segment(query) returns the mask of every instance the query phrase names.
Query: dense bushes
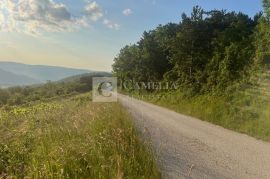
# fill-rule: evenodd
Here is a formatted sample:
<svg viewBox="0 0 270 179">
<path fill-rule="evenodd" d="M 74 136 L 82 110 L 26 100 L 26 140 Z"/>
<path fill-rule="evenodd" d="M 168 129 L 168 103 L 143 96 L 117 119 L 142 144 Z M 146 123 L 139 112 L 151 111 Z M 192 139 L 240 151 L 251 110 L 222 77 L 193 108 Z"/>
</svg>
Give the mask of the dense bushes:
<svg viewBox="0 0 270 179">
<path fill-rule="evenodd" d="M 37 86 L 17 87 L 13 87 L 6 89 L 0 89 L 0 107 L 6 105 L 19 105 L 30 102 L 34 101 L 43 100 L 56 97 L 61 97 L 90 91 L 92 88 L 92 75 L 84 75 L 84 76 L 73 78 L 75 79 L 69 79 L 58 82 L 47 82 L 46 84 Z"/>
</svg>

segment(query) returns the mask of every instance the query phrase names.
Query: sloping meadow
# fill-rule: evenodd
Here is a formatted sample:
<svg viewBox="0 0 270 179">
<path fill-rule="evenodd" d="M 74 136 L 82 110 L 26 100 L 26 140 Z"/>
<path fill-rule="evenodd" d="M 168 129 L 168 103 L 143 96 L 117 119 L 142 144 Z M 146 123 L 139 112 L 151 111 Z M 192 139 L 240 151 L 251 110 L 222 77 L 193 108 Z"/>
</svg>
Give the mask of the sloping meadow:
<svg viewBox="0 0 270 179">
<path fill-rule="evenodd" d="M 0 178 L 10 177 L 14 178 L 160 178 L 160 174 L 155 164 L 155 160 L 152 154 L 146 145 L 138 137 L 131 121 L 128 115 L 118 103 L 92 103 L 90 95 L 82 95 L 68 99 L 55 101 L 28 106 L 11 107 L 0 111 Z"/>
</svg>

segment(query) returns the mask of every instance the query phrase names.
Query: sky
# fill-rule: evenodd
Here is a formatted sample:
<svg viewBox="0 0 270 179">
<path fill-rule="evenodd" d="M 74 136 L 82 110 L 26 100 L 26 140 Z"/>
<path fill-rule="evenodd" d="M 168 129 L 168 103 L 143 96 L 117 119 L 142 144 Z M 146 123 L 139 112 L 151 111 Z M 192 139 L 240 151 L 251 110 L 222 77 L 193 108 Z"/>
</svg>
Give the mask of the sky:
<svg viewBox="0 0 270 179">
<path fill-rule="evenodd" d="M 258 12 L 262 10 L 261 4 L 261 0 L 97 0 L 93 1 L 89 0 L 0 0 L 0 61 L 11 61 L 32 64 L 60 66 L 101 71 L 111 71 L 111 67 L 114 57 L 116 57 L 122 47 L 136 42 L 140 39 L 143 32 L 150 30 L 161 24 L 172 22 L 178 23 L 183 12 L 190 14 L 193 6 L 198 5 L 206 10 L 219 9 L 225 9 L 228 11 L 244 12 L 252 17 Z"/>
</svg>

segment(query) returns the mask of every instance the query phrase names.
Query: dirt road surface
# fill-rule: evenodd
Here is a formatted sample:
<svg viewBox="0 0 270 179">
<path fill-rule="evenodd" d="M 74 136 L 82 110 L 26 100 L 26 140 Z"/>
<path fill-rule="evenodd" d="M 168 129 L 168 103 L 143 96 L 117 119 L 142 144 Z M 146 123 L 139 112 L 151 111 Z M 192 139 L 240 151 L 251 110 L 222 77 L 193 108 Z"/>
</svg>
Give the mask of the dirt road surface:
<svg viewBox="0 0 270 179">
<path fill-rule="evenodd" d="M 158 157 L 158 161 L 165 178 L 192 178 L 197 179 L 210 178 L 221 179 L 225 178 L 240 179 L 270 179 L 270 143 L 264 142 L 242 134 L 237 133 L 203 121 L 177 113 L 161 107 L 134 99 L 123 95 L 118 95 L 119 101 L 126 107 L 133 117 L 136 124 L 145 138 L 150 141 Z"/>
</svg>

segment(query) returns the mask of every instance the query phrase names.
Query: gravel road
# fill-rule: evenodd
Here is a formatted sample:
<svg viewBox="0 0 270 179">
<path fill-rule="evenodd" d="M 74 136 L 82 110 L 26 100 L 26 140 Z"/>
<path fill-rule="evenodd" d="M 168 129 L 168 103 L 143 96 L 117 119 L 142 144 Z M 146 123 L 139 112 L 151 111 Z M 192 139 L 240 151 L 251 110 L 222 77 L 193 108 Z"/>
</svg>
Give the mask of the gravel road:
<svg viewBox="0 0 270 179">
<path fill-rule="evenodd" d="M 225 178 L 242 179 L 270 179 L 270 143 L 264 142 L 242 134 L 237 133 L 203 121 L 177 113 L 161 107 L 134 99 L 123 95 L 118 95 L 119 101 L 126 107 L 133 117 L 137 126 L 145 137 L 150 141 L 158 157 L 158 160 L 165 178 L 192 178 L 196 179 L 211 178 L 221 179 Z"/>
</svg>

